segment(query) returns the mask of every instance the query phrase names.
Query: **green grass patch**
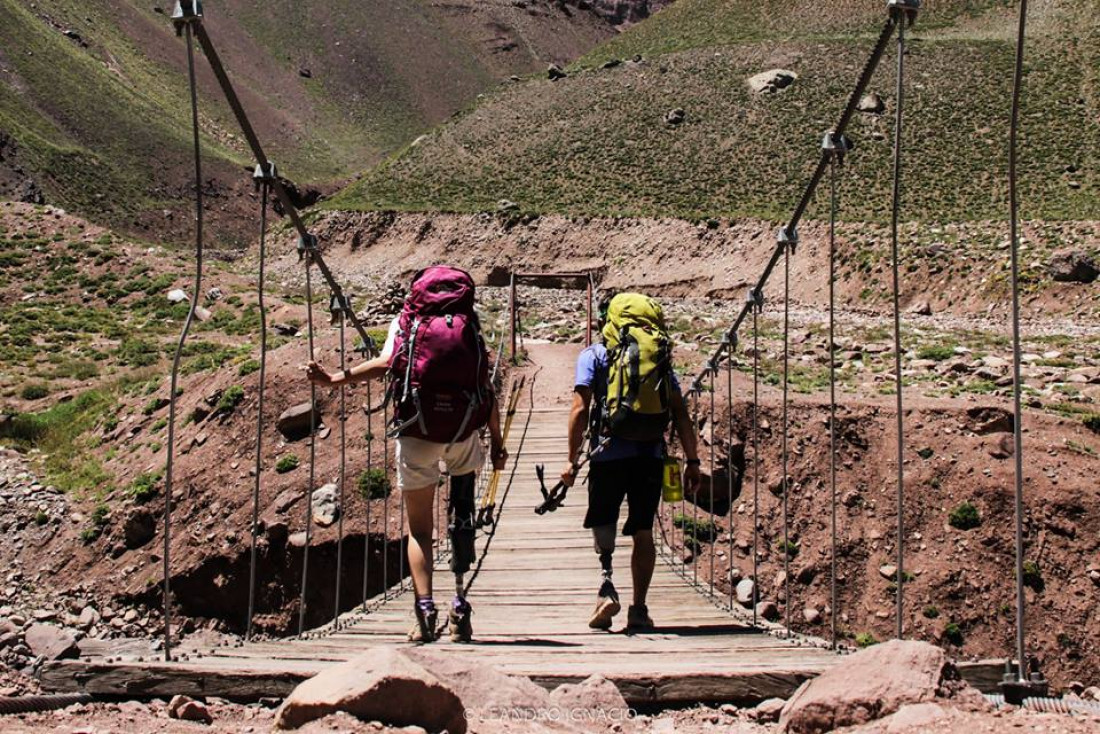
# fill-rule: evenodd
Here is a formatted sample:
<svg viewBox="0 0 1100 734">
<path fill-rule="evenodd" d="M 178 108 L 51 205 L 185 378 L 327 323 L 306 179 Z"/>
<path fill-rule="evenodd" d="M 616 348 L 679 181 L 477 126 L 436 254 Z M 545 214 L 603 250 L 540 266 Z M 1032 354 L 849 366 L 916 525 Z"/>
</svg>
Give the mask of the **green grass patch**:
<svg viewBox="0 0 1100 734">
<path fill-rule="evenodd" d="M 979 527 L 982 521 L 980 513 L 977 507 L 968 501 L 963 501 L 949 513 L 949 524 L 953 527 L 960 530 L 970 530 Z"/>
<path fill-rule="evenodd" d="M 300 466 L 300 460 L 295 454 L 288 454 L 278 458 L 275 468 L 277 473 L 282 474 L 288 473 L 296 469 Z"/>
<path fill-rule="evenodd" d="M 391 494 L 391 484 L 385 471 L 379 468 L 373 468 L 363 472 L 358 476 L 357 485 L 358 489 L 363 498 L 368 500 L 383 499 Z"/>
<path fill-rule="evenodd" d="M 162 480 L 162 475 L 159 471 L 154 473 L 144 473 L 138 476 L 131 485 L 127 492 L 131 499 L 137 504 L 144 504 L 155 498 L 160 492 L 160 487 Z"/>
</svg>

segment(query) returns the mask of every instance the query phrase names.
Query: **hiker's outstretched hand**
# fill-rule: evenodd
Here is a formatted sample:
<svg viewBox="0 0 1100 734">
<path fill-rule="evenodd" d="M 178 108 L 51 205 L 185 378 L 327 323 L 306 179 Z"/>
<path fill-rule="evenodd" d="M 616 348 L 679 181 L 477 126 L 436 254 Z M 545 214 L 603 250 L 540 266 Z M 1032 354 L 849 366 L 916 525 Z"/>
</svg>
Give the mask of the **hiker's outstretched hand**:
<svg viewBox="0 0 1100 734">
<path fill-rule="evenodd" d="M 327 386 L 338 384 L 339 380 L 333 375 L 329 373 L 317 362 L 312 361 L 307 364 L 305 368 L 309 381 L 316 385 Z"/>
<path fill-rule="evenodd" d="M 573 487 L 576 479 L 577 469 L 576 465 L 570 462 L 565 467 L 560 476 L 562 483 L 567 487 Z"/>
<path fill-rule="evenodd" d="M 492 457 L 491 455 L 494 470 L 498 471 L 502 471 L 506 469 L 509 456 L 507 449 L 502 446 L 492 448 Z"/>
<path fill-rule="evenodd" d="M 684 478 L 684 482 L 686 493 L 690 496 L 694 497 L 696 495 L 701 483 L 701 470 L 699 464 L 689 464 L 685 467 Z"/>
</svg>

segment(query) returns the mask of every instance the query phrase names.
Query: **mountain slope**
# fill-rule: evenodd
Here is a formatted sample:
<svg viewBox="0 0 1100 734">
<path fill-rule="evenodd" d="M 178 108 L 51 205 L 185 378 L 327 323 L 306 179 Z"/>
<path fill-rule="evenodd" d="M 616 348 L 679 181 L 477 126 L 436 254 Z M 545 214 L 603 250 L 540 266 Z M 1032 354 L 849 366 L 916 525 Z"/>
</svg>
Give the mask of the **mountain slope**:
<svg viewBox="0 0 1100 734">
<path fill-rule="evenodd" d="M 700 217 L 724 215 L 781 218 L 791 209 L 813 164 L 822 133 L 835 121 L 869 53 L 885 15 L 877 3 L 837 1 L 814 4 L 814 15 L 782 0 L 682 0 L 589 53 L 561 81 L 532 81 L 497 91 L 472 110 L 367 175 L 330 204 L 335 208 L 470 211 L 493 209 L 501 198 L 513 201 L 523 210 L 575 214 Z M 959 2 L 939 3 L 922 15 L 910 45 L 908 71 L 905 204 L 908 218 L 971 220 L 1004 216 L 1008 108 L 1013 58 L 1013 9 L 1000 2 Z M 1082 1 L 1050 0 L 1034 4 L 1022 149 L 1023 197 L 1027 217 L 1053 219 L 1100 218 L 1100 99 L 1096 83 L 1097 23 Z M 843 177 L 843 218 L 882 221 L 888 211 L 895 56 L 892 48 L 871 84 L 886 102 L 885 114 L 860 114 L 850 131 L 858 146 Z M 792 86 L 776 94 L 755 94 L 746 82 L 751 76 L 780 66 L 800 75 Z M 669 125 L 664 115 L 675 108 L 684 110 L 683 123 Z M 611 68 L 603 62 L 639 56 Z"/>
<path fill-rule="evenodd" d="M 372 164 L 431 125 L 438 124 L 501 79 L 572 60 L 615 32 L 610 23 L 594 13 L 539 0 L 516 5 L 505 0 L 459 0 L 445 4 L 411 0 L 372 1 L 332 0 L 275 1 L 229 0 L 207 6 L 207 26 L 262 137 L 285 174 L 301 183 L 330 185 Z M 166 218 L 162 212 L 186 209 L 191 175 L 186 54 L 167 17 L 173 3 L 159 7 L 130 0 L 90 4 L 67 0 L 0 0 L 0 198 L 44 199 L 117 226 L 161 232 L 186 229 L 186 217 Z M 227 227 L 235 227 L 232 214 L 247 206 L 249 155 L 202 55 L 199 64 L 209 187 Z"/>
</svg>

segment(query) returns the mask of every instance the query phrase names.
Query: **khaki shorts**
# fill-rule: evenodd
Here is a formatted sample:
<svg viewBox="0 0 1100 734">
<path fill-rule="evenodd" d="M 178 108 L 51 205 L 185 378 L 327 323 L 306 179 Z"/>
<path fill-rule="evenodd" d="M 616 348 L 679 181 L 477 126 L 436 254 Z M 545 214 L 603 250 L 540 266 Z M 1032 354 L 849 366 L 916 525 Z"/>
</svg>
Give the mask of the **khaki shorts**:
<svg viewBox="0 0 1100 734">
<path fill-rule="evenodd" d="M 479 436 L 475 431 L 467 440 L 454 443 L 448 448 L 447 444 L 432 442 L 412 437 L 401 437 L 396 440 L 397 487 L 402 491 L 416 490 L 437 486 L 444 467 L 451 476 L 461 476 L 478 471 L 484 463 L 484 453 Z"/>
</svg>

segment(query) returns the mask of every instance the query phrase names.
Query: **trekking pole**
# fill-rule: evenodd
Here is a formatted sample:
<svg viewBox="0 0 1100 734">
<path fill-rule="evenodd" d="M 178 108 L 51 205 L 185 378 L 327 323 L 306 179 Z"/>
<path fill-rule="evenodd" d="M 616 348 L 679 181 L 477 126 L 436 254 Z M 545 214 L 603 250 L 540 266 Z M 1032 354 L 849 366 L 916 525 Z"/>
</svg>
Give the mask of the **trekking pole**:
<svg viewBox="0 0 1100 734">
<path fill-rule="evenodd" d="M 482 496 L 481 506 L 475 522 L 475 528 L 482 528 L 493 525 L 501 474 L 501 470 L 494 469 L 486 489 Z M 502 433 L 502 438 L 506 446 L 520 397 L 527 376 L 521 376 L 512 387 Z"/>
</svg>

